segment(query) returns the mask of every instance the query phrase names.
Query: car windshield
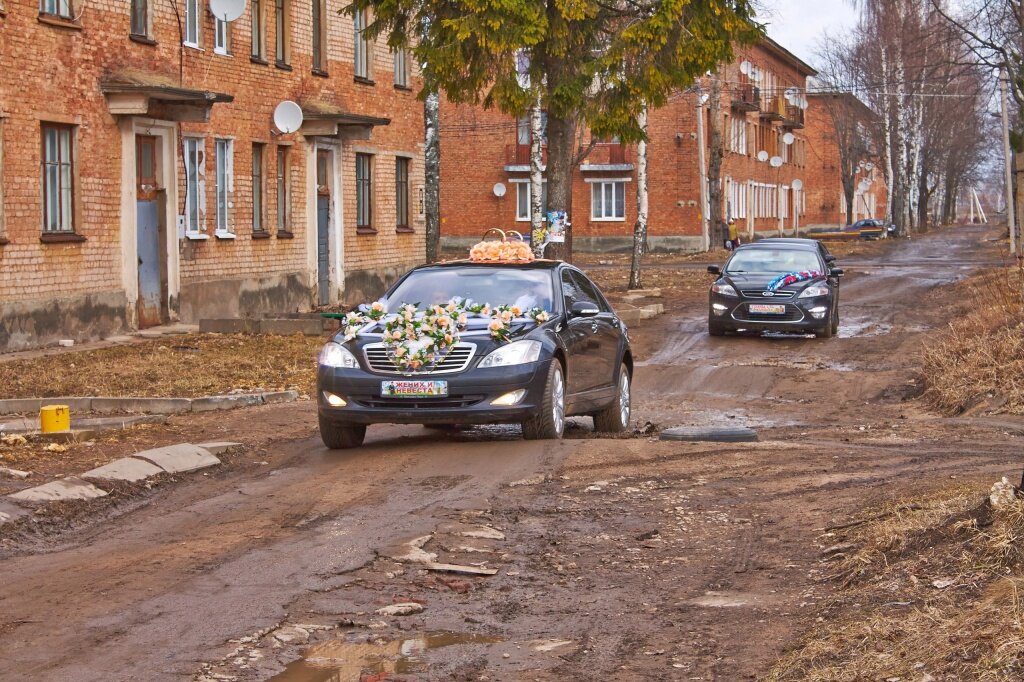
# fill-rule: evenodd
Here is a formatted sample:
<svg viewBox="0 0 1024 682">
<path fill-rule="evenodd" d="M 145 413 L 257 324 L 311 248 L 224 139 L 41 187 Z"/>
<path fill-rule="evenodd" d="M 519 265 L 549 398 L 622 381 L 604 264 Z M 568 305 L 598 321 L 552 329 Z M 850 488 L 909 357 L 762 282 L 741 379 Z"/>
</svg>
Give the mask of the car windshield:
<svg viewBox="0 0 1024 682">
<path fill-rule="evenodd" d="M 388 312 L 396 312 L 401 305 L 407 303 L 419 303 L 420 307 L 447 302 L 456 297 L 494 306 L 515 305 L 524 311 L 537 307 L 550 311 L 553 306 L 552 280 L 550 271 L 541 269 L 478 267 L 454 268 L 453 267 L 419 269 L 412 273 L 387 297 L 386 308 Z"/>
<path fill-rule="evenodd" d="M 729 261 L 726 267 L 726 273 L 749 273 L 772 274 L 816 270 L 820 270 L 820 264 L 816 254 L 812 251 L 793 249 L 780 249 L 752 248 L 738 250 Z"/>
</svg>

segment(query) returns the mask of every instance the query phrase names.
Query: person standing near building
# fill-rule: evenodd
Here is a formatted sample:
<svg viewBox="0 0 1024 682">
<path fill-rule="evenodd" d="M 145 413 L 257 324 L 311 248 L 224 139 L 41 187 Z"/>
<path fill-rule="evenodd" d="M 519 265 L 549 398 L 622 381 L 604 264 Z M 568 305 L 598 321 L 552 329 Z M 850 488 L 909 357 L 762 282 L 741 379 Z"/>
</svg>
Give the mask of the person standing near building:
<svg viewBox="0 0 1024 682">
<path fill-rule="evenodd" d="M 741 244 L 738 233 L 738 229 L 734 219 L 729 219 L 727 226 L 727 233 L 726 246 L 727 250 L 732 251 Z"/>
</svg>

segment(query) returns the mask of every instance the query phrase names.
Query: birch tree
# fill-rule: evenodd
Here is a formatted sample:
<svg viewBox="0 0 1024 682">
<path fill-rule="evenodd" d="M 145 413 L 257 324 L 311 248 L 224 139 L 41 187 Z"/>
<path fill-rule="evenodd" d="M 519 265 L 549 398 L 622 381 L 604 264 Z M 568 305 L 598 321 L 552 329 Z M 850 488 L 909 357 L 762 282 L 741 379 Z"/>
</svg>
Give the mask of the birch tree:
<svg viewBox="0 0 1024 682">
<path fill-rule="evenodd" d="M 647 131 L 647 110 L 645 106 L 638 116 L 638 126 L 643 134 L 637 146 L 637 217 L 634 227 L 631 267 L 628 289 L 642 289 L 641 270 L 641 258 L 646 253 L 647 239 L 649 199 L 648 194 L 648 154 Z"/>
</svg>

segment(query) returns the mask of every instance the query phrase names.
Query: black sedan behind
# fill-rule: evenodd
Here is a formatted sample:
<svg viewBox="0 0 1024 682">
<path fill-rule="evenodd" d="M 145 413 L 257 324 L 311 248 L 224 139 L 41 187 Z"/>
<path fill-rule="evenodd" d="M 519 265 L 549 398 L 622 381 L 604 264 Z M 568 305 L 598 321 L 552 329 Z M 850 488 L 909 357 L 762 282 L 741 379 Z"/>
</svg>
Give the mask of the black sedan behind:
<svg viewBox="0 0 1024 682">
<path fill-rule="evenodd" d="M 711 336 L 721 336 L 729 332 L 762 332 L 766 331 L 808 333 L 827 339 L 837 333 L 839 322 L 839 278 L 844 272 L 822 256 L 822 251 L 814 240 L 787 239 L 758 242 L 738 247 L 723 267 L 709 266 L 708 271 L 717 276 L 709 294 L 708 330 Z M 777 288 L 768 286 L 778 277 L 800 272 L 817 274 Z"/>
<path fill-rule="evenodd" d="M 460 261 L 417 267 L 396 283 L 382 300 L 388 314 L 397 312 L 403 304 L 439 305 L 456 298 L 497 305 L 514 305 L 525 311 L 538 306 L 550 313 L 550 319 L 540 324 L 528 319 L 513 322 L 507 343 L 492 338 L 485 319 L 470 318 L 455 347 L 430 370 L 404 374 L 387 355 L 380 324 L 368 326 L 348 342 L 341 331 L 324 347 L 319 359 L 317 391 L 321 437 L 328 448 L 350 448 L 362 444 L 367 425 L 381 423 L 440 425 L 520 423 L 527 439 L 562 438 L 567 416 L 590 415 L 599 431 L 623 431 L 629 424 L 633 361 L 626 328 L 594 283 L 579 270 L 561 262 L 543 261 L 514 265 Z"/>
</svg>

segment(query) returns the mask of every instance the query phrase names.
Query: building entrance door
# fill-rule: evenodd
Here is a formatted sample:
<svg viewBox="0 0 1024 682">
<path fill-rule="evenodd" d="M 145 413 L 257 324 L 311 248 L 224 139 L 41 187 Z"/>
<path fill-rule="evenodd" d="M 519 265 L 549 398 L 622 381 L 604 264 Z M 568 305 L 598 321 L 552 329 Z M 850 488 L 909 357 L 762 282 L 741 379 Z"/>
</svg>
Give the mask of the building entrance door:
<svg viewBox="0 0 1024 682">
<path fill-rule="evenodd" d="M 330 214 L 331 195 L 329 178 L 331 166 L 331 151 L 318 149 L 316 155 L 317 209 L 317 275 L 318 305 L 328 305 L 330 301 Z"/>
<path fill-rule="evenodd" d="M 155 326 L 164 323 L 162 308 L 165 288 L 162 264 L 161 231 L 160 190 L 157 180 L 157 136 L 136 135 L 136 216 L 138 275 L 138 296 L 137 303 L 138 323 L 140 328 Z"/>
</svg>

